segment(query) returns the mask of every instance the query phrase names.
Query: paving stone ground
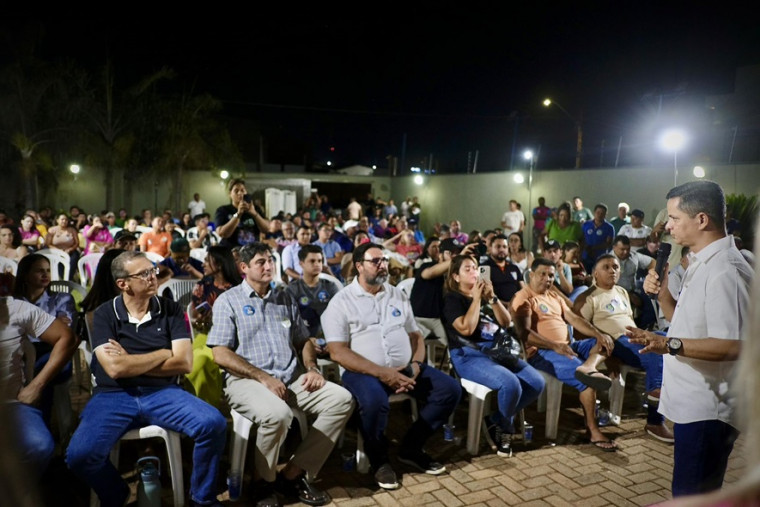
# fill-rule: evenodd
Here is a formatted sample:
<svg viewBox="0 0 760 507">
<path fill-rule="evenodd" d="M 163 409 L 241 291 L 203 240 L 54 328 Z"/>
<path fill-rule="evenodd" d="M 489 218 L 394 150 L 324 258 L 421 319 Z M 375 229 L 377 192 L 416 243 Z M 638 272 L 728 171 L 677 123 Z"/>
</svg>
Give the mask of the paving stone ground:
<svg viewBox="0 0 760 507">
<path fill-rule="evenodd" d="M 402 482 L 402 488 L 388 492 L 377 487 L 371 475 L 344 469 L 344 455 L 350 455 L 355 448 L 356 429 L 349 425 L 342 449 L 335 449 L 314 484 L 332 494 L 333 504 L 341 507 L 368 506 L 496 506 L 509 505 L 532 506 L 644 506 L 670 499 L 670 484 L 673 459 L 672 446 L 649 437 L 644 430 L 646 411 L 642 408 L 640 392 L 643 388 L 643 375 L 633 374 L 629 377 L 621 425 L 604 427 L 603 431 L 618 443 L 619 450 L 611 454 L 585 442 L 582 415 L 576 391 L 566 388 L 563 394 L 558 437 L 553 443 L 544 438 L 544 414 L 537 412 L 535 404 L 525 410 L 525 417 L 534 427 L 534 442 L 528 446 L 516 440 L 514 457 L 507 459 L 496 456 L 481 437 L 480 454 L 471 457 L 465 448 L 467 425 L 467 401 L 465 395 L 455 414 L 456 435 L 462 442 L 445 442 L 441 431 L 428 442 L 427 451 L 447 466 L 447 473 L 436 477 L 421 474 L 395 461 L 397 445 L 410 421 L 409 408 L 406 402 L 392 405 L 388 437 L 392 443 L 391 452 L 392 463 Z M 744 468 L 744 441 L 740 437 L 729 461 L 726 484 L 739 480 Z M 130 479 L 129 464 L 144 448 L 127 449 L 122 452 L 121 468 Z M 190 470 L 191 442 L 183 442 L 183 458 L 186 463 L 185 472 Z M 250 505 L 247 501 L 229 502 L 226 491 L 219 497 L 226 506 Z M 164 505 L 171 505 L 170 483 L 164 480 Z M 250 479 L 251 464 L 246 468 L 246 480 Z M 223 487 L 224 477 L 220 477 L 220 491 Z M 608 405 L 603 397 L 602 406 Z M 186 472 L 186 485 L 190 477 Z"/>
</svg>

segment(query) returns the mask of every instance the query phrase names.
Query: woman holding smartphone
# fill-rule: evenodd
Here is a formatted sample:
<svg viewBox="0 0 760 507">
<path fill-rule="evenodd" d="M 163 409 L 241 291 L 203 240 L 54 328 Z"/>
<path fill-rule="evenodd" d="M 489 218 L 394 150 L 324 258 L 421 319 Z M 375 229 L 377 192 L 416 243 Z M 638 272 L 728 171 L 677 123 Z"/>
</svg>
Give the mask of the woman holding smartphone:
<svg viewBox="0 0 760 507">
<path fill-rule="evenodd" d="M 237 246 L 242 246 L 259 241 L 261 232 L 269 230 L 269 221 L 262 216 L 263 211 L 253 204 L 251 197 L 247 192 L 244 179 L 232 179 L 228 185 L 228 190 L 231 204 L 220 206 L 215 213 L 216 232 L 222 238 L 221 245 L 230 248 Z"/>
<path fill-rule="evenodd" d="M 478 265 L 474 258 L 466 255 L 458 255 L 452 259 L 448 272 L 442 315 L 447 334 L 452 364 L 460 377 L 486 386 L 495 391 L 498 402 L 498 411 L 493 413 L 484 421 L 490 437 L 497 447 L 497 455 L 504 457 L 512 457 L 512 436 L 515 432 L 514 417 L 521 409 L 537 399 L 545 384 L 541 374 L 523 360 L 515 358 L 508 364 L 497 363 L 487 352 L 493 346 L 495 337 L 505 332 L 512 321 L 508 310 L 495 294 L 490 280 L 480 275 Z"/>
</svg>

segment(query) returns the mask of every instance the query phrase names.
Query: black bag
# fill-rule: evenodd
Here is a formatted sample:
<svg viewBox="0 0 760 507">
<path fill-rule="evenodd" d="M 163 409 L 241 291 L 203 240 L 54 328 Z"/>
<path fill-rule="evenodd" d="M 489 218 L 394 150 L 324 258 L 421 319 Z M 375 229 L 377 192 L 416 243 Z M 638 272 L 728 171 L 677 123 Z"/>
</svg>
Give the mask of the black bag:
<svg viewBox="0 0 760 507">
<path fill-rule="evenodd" d="M 498 330 L 494 335 L 491 347 L 483 348 L 482 351 L 496 362 L 510 369 L 516 368 L 521 355 L 522 349 L 518 340 L 510 331 L 499 326 Z M 495 323 L 489 316 L 481 314 L 481 318 L 485 318 Z"/>
</svg>

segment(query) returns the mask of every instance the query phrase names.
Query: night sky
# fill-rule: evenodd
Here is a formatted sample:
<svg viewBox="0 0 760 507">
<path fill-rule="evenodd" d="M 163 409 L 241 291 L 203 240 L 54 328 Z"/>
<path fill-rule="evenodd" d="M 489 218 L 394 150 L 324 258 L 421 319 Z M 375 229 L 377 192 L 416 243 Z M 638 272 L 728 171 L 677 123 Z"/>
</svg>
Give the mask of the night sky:
<svg viewBox="0 0 760 507">
<path fill-rule="evenodd" d="M 440 172 L 465 171 L 468 153 L 479 149 L 479 171 L 507 169 L 512 148 L 542 146 L 541 166 L 573 167 L 576 136 L 573 121 L 555 107 L 546 109 L 539 103 L 547 95 L 560 102 L 575 120 L 582 116 L 586 144 L 584 165 L 595 166 L 614 157 L 599 151 L 603 139 L 609 148 L 622 136 L 627 144 L 645 143 L 654 122 L 675 121 L 687 109 L 703 105 L 705 95 L 732 93 L 736 67 L 760 63 L 760 29 L 747 7 L 733 8 L 724 3 L 711 7 L 643 5 L 620 7 L 621 2 L 604 2 L 595 7 L 558 7 L 545 3 L 517 7 L 444 9 L 432 3 L 413 8 L 401 3 L 378 12 L 370 8 L 307 12 L 295 7 L 289 13 L 226 13 L 224 20 L 185 21 L 43 20 L 46 34 L 40 55 L 48 59 L 72 58 L 85 67 L 98 67 L 109 56 L 114 62 L 119 84 L 128 85 L 166 64 L 179 73 L 173 87 L 210 93 L 225 102 L 224 112 L 240 145 L 247 145 L 258 124 L 266 139 L 281 139 L 312 148 L 317 158 L 331 156 L 336 164 L 385 165 L 385 155 L 402 156 L 402 140 L 406 133 L 406 165 L 421 163 L 432 154 Z M 5 19 L 1 25 L 7 34 L 28 20 Z M 648 159 L 630 154 L 631 165 Z M 5 62 L 9 51 L 5 46 L 2 55 Z"/>
</svg>

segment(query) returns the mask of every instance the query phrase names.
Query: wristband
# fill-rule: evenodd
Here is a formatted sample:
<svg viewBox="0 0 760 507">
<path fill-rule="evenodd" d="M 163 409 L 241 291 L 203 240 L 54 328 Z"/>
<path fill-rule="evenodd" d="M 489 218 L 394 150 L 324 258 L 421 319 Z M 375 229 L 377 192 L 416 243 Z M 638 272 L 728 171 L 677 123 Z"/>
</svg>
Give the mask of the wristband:
<svg viewBox="0 0 760 507">
<path fill-rule="evenodd" d="M 322 376 L 322 372 L 320 371 L 318 367 L 314 366 L 310 366 L 307 371 L 312 371 Z"/>
<path fill-rule="evenodd" d="M 233 214 L 232 217 L 232 218 L 237 219 L 239 217 L 239 213 L 237 212 Z"/>
<path fill-rule="evenodd" d="M 414 360 L 410 362 L 415 363 L 421 368 L 421 367 L 423 364 L 423 362 L 416 360 Z"/>
</svg>

